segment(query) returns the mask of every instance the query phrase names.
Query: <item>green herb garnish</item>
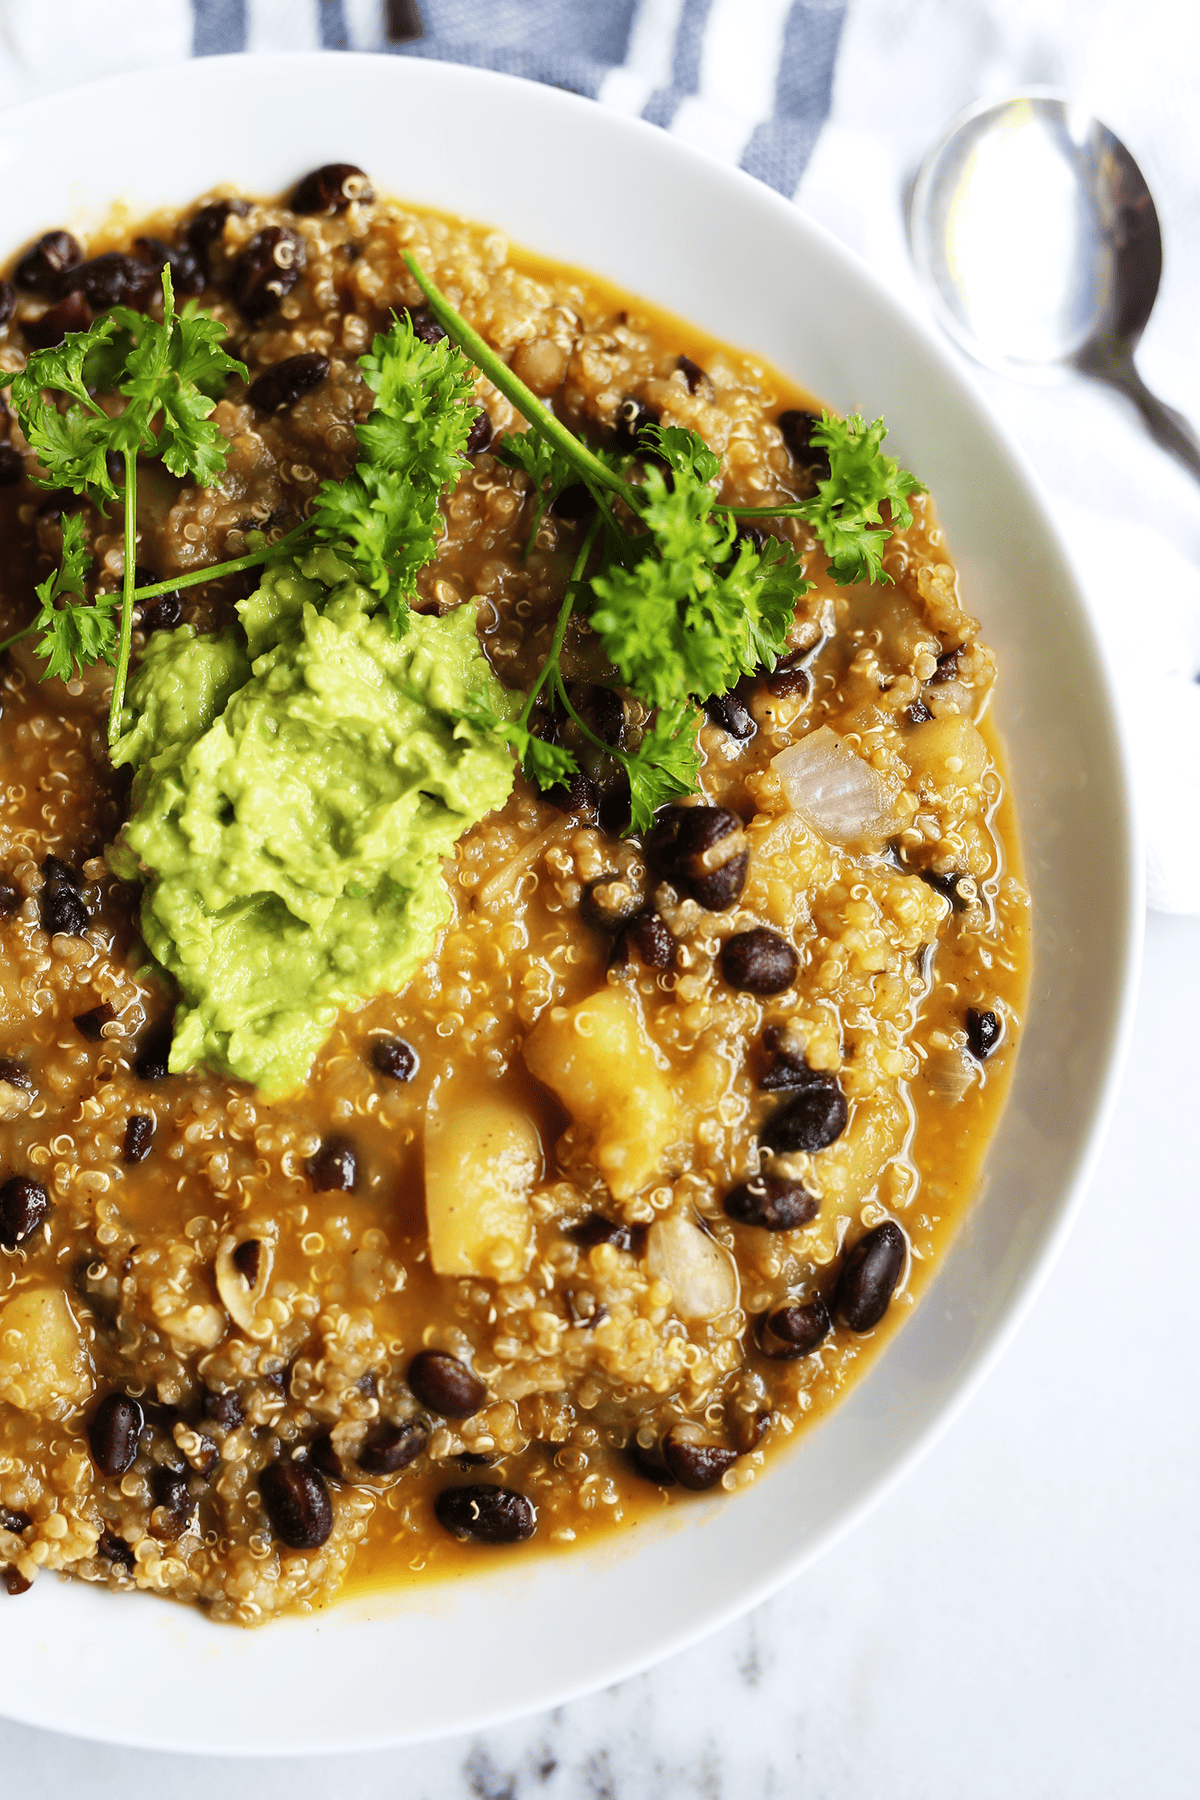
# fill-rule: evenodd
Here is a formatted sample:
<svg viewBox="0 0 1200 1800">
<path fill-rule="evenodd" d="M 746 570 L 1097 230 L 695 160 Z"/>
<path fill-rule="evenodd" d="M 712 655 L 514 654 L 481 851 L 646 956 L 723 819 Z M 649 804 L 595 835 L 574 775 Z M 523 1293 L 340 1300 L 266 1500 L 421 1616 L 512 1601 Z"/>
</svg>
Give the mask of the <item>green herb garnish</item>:
<svg viewBox="0 0 1200 1800">
<path fill-rule="evenodd" d="M 209 486 L 225 467 L 226 445 L 210 416 L 231 372 L 246 378 L 246 368 L 219 348 L 226 328 L 188 302 L 177 316 L 169 268 L 162 270 L 163 322 L 121 306 L 111 309 L 85 333 L 68 334 L 62 345 L 32 353 L 24 370 L 12 378 L 12 405 L 43 470 L 42 487 L 70 490 L 101 508 L 124 497 L 124 569 L 120 630 L 108 730 L 110 745 L 118 735 L 130 653 L 136 561 L 136 491 L 138 458 L 160 459 L 170 472 Z M 111 415 L 93 398 L 97 392 L 122 397 L 124 407 Z M 121 495 L 109 469 L 109 456 L 122 458 L 125 489 Z M 108 661 L 102 627 L 90 635 Z M 70 403 L 61 412 L 46 393 L 65 396 Z"/>
<path fill-rule="evenodd" d="M 364 453 L 345 482 L 324 481 L 309 523 L 313 535 L 351 563 L 362 584 L 378 595 L 398 635 L 402 633 L 418 570 L 434 558 L 444 528 L 439 505 L 443 491 L 454 486 L 466 464 L 465 449 L 478 407 L 473 397 L 475 373 L 463 353 L 447 343 L 428 344 L 417 337 L 407 316 L 374 341 L 373 350 L 358 360 L 366 382 L 376 396 L 375 408 L 355 430 Z"/>
<path fill-rule="evenodd" d="M 633 830 L 646 830 L 657 807 L 696 788 L 698 706 L 776 661 L 786 648 L 797 602 L 809 587 L 792 547 L 772 536 L 761 549 L 736 533 L 739 518 L 795 517 L 813 529 L 829 556 L 829 574 L 840 583 L 886 580 L 881 555 L 892 530 L 912 523 L 908 497 L 921 485 L 881 450 L 884 425 L 824 415 L 811 440 L 828 451 L 831 472 L 807 501 L 755 508 L 726 506 L 717 499 L 720 459 L 693 433 L 673 428 L 642 430 L 638 455 L 621 458 L 590 449 L 519 380 L 408 255 L 405 261 L 451 341 L 427 344 L 399 319 L 359 362 L 376 406 L 356 428 L 361 454 L 346 481 L 322 483 L 304 524 L 272 547 L 261 540 L 245 555 L 136 589 L 136 474 L 138 457 L 159 458 L 171 472 L 209 486 L 226 465 L 227 445 L 210 417 L 228 376 L 247 371 L 220 347 L 225 328 L 189 303 L 176 315 L 169 270 L 163 269 L 163 323 L 119 306 L 54 349 L 34 352 L 12 384 L 13 407 L 44 471 L 41 486 L 72 491 L 101 507 L 124 502 L 125 574 L 122 592 L 83 599 L 87 558 L 79 519 L 65 518 L 62 568 L 38 586 L 39 614 L 17 637 L 37 632 L 48 675 L 69 673 L 101 658 L 116 665 L 108 737 L 116 741 L 127 673 L 134 603 L 281 558 L 314 541 L 328 545 L 349 562 L 402 636 L 419 569 L 434 558 L 444 529 L 439 503 L 467 465 L 465 449 L 478 406 L 474 393 L 476 368 L 517 407 L 529 428 L 494 445 L 497 459 L 526 473 L 535 492 L 530 548 L 548 504 L 575 481 L 585 484 L 597 508 L 563 599 L 551 648 L 515 721 L 472 712 L 471 723 L 507 738 L 531 780 L 546 789 L 579 772 L 571 750 L 538 737 L 531 721 L 539 703 L 553 708 L 629 777 Z M 572 617 L 594 632 L 627 691 L 648 717 L 640 743 L 628 750 L 605 744 L 572 703 L 561 659 Z M 95 394 L 117 396 L 124 406 L 110 413 Z M 124 468 L 123 490 L 111 474 L 114 453 Z"/>
</svg>

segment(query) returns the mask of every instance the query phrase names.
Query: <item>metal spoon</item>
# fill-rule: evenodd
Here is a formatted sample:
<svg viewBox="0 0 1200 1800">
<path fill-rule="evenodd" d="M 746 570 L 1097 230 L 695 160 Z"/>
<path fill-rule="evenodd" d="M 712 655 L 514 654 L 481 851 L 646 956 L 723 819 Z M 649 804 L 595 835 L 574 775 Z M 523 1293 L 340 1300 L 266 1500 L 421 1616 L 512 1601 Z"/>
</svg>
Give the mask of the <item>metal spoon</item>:
<svg viewBox="0 0 1200 1800">
<path fill-rule="evenodd" d="M 1001 372 L 1031 380 L 1053 380 L 1071 367 L 1117 387 L 1134 401 L 1154 439 L 1200 478 L 1200 440 L 1185 419 L 1149 392 L 1132 359 L 1156 297 L 1163 266 L 1159 220 L 1144 178 L 1127 149 L 1104 125 L 1052 90 L 1037 90 L 976 104 L 957 117 L 926 156 L 910 192 L 909 236 L 916 269 L 942 326 L 974 357 Z"/>
</svg>

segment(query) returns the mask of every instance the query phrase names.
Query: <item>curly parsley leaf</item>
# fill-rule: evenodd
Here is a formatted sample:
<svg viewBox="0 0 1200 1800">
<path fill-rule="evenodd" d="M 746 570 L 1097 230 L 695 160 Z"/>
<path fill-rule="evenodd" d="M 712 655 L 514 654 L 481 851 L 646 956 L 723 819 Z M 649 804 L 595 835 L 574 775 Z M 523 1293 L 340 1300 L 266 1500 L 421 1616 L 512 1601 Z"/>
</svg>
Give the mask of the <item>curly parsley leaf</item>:
<svg viewBox="0 0 1200 1800">
<path fill-rule="evenodd" d="M 631 797 L 631 830 L 640 834 L 648 830 L 658 809 L 669 802 L 696 791 L 699 776 L 700 756 L 697 740 L 700 718 L 696 710 L 682 701 L 672 706 L 659 709 L 648 732 L 635 752 L 620 757 L 630 781 Z"/>
<path fill-rule="evenodd" d="M 117 644 L 116 617 L 120 600 L 116 594 L 98 595 L 93 605 L 84 600 L 84 580 L 92 559 L 83 546 L 83 520 L 77 515 L 65 515 L 63 521 L 62 565 L 34 589 L 41 606 L 32 629 L 43 633 L 34 651 L 47 662 L 43 680 L 56 677 L 66 680 L 99 659 L 114 663 Z"/>
<path fill-rule="evenodd" d="M 654 708 L 669 708 L 686 695 L 701 699 L 730 689 L 740 677 L 774 661 L 784 651 L 797 600 L 807 588 L 790 547 L 771 537 L 760 551 L 746 538 L 738 542 L 732 516 L 714 512 L 713 482 L 720 470 L 720 460 L 696 435 L 681 430 L 652 428 L 642 432 L 668 464 L 669 475 L 655 462 L 647 464 L 637 512 L 647 529 L 646 548 L 635 563 L 611 564 L 591 582 L 599 603 L 588 620 L 626 684 Z"/>
<path fill-rule="evenodd" d="M 310 523 L 317 540 L 331 544 L 352 563 L 361 582 L 378 595 L 397 633 L 403 632 L 417 572 L 435 556 L 444 528 L 439 504 L 443 491 L 454 486 L 466 464 L 465 449 L 479 405 L 474 396 L 475 371 L 464 355 L 447 341 L 429 345 L 417 337 L 407 316 L 374 341 L 372 352 L 359 359 L 365 380 L 376 395 L 376 406 L 355 429 L 364 453 L 345 482 L 324 481 L 318 492 Z"/>
<path fill-rule="evenodd" d="M 882 569 L 882 555 L 892 531 L 912 525 L 912 515 L 907 496 L 924 490 L 920 482 L 880 449 L 887 431 L 881 418 L 868 427 L 858 414 L 843 420 L 824 412 L 820 424 L 813 427 L 811 443 L 828 450 L 830 477 L 817 481 L 817 495 L 797 511 L 816 531 L 830 559 L 828 574 L 841 585 L 891 580 Z M 879 508 L 885 500 L 891 507 L 891 526 L 883 526 Z"/>
<path fill-rule="evenodd" d="M 545 511 L 562 492 L 578 480 L 577 471 L 557 446 L 531 429 L 519 434 L 506 433 L 493 445 L 492 452 L 504 466 L 523 471 L 529 478 L 536 500 L 526 553 L 533 547 Z"/>
</svg>

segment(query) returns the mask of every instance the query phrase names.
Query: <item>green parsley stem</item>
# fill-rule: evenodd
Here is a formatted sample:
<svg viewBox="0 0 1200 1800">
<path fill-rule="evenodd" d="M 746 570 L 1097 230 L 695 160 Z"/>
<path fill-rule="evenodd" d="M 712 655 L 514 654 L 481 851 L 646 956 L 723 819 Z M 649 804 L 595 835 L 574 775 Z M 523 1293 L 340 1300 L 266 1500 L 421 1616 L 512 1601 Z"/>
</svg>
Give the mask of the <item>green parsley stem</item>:
<svg viewBox="0 0 1200 1800">
<path fill-rule="evenodd" d="M 635 490 L 601 462 L 534 394 L 449 303 L 409 252 L 404 253 L 404 261 L 426 296 L 436 318 L 496 388 L 507 397 L 527 421 L 558 448 L 567 460 L 578 470 L 593 491 L 597 486 L 625 500 L 632 507 L 636 507 Z M 612 531 L 620 533 L 602 495 L 594 495 Z"/>
<path fill-rule="evenodd" d="M 34 624 L 30 624 L 15 633 L 6 640 L 0 643 L 0 654 L 4 653 L 9 647 L 32 633 L 36 628 Z"/>
<path fill-rule="evenodd" d="M 183 588 L 217 580 L 238 572 L 258 566 L 273 558 L 288 554 L 306 540 L 309 527 L 301 525 L 274 544 L 232 560 L 179 574 L 162 581 L 136 589 L 133 598 L 140 603 Z"/>
<path fill-rule="evenodd" d="M 117 662 L 114 678 L 108 725 L 108 741 L 111 748 L 120 736 L 120 722 L 129 667 L 136 581 L 136 500 L 137 462 L 135 450 L 126 448 L 124 452 L 125 477 L 124 490 L 124 565 L 121 622 Z"/>
<path fill-rule="evenodd" d="M 549 652 L 530 691 L 518 720 L 521 725 L 526 724 L 537 696 L 552 671 L 558 668 L 568 623 L 574 608 L 592 550 L 601 526 L 601 521 L 598 515 L 593 521 L 585 538 L 567 585 Z"/>
<path fill-rule="evenodd" d="M 812 524 L 812 502 L 757 507 L 733 506 L 720 503 L 713 503 L 712 511 L 731 515 L 737 517 L 794 517 Z"/>
</svg>

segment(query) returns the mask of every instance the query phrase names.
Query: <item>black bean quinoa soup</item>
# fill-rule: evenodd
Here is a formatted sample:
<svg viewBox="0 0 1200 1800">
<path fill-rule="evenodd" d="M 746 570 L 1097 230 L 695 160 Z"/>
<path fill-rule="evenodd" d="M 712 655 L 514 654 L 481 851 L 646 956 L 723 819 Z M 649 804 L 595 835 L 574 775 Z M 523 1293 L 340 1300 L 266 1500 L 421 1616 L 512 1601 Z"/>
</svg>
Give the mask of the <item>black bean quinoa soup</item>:
<svg viewBox="0 0 1200 1800">
<path fill-rule="evenodd" d="M 445 871 L 453 910 L 435 953 L 405 989 L 341 1015 L 301 1094 L 267 1104 L 251 1086 L 210 1073 L 167 1074 L 172 999 L 140 944 L 136 889 L 111 875 L 103 855 L 126 817 L 129 784 L 105 753 L 106 665 L 50 682 L 24 640 L 0 661 L 0 1563 L 12 1595 L 44 1569 L 187 1600 L 240 1625 L 324 1603 L 351 1579 L 399 1579 L 496 1554 L 481 1545 L 568 1544 L 706 1489 L 737 1490 L 843 1390 L 915 1297 L 968 1201 L 1008 1083 L 1028 977 L 1028 899 L 1015 868 L 1015 829 L 986 715 L 995 666 L 963 604 L 929 498 L 884 555 L 893 585 L 835 587 L 803 523 L 767 521 L 803 555 L 809 580 L 783 664 L 708 705 L 698 799 L 665 808 L 645 836 L 623 836 L 629 801 L 598 771 L 547 797 L 518 777 L 510 801 L 464 835 Z M 409 249 L 481 335 L 572 428 L 598 446 L 630 448 L 647 418 L 695 430 L 722 459 L 722 500 L 751 507 L 806 496 L 820 467 L 808 401 L 767 368 L 588 278 L 513 254 L 502 234 L 375 198 L 365 177 L 343 168 L 310 176 L 284 204 L 220 196 L 84 243 L 55 230 L 21 256 L 0 292 L 4 372 L 117 303 L 152 307 L 160 264 L 227 325 L 252 382 L 232 380 L 214 415 L 230 449 L 220 482 L 201 489 L 148 464 L 139 481 L 138 562 L 160 580 L 242 553 L 252 529 L 278 537 L 301 520 L 320 480 L 348 475 L 371 399 L 356 362 L 395 309 L 439 333 L 401 256 Z M 541 663 L 585 523 L 567 493 L 530 538 L 531 482 L 488 452 L 495 434 L 521 421 L 482 375 L 470 467 L 446 501 L 440 554 L 418 577 L 419 610 L 445 614 L 474 596 L 487 658 L 506 686 L 527 688 Z M 8 416 L 0 449 L 0 639 L 28 621 L 33 583 L 58 562 L 65 513 L 81 511 L 101 588 L 121 585 L 123 537 L 113 516 L 31 484 L 32 453 Z M 887 794 L 888 827 L 854 834 L 797 807 L 792 747 L 833 739 Z M 254 575 L 167 594 L 139 617 L 134 659 L 154 632 L 225 625 Z M 610 744 L 639 726 L 611 668 L 578 640 L 564 666 L 578 705 Z M 499 1224 L 482 1261 L 441 1217 L 431 1265 L 435 1188 L 491 1208 Z"/>
</svg>

